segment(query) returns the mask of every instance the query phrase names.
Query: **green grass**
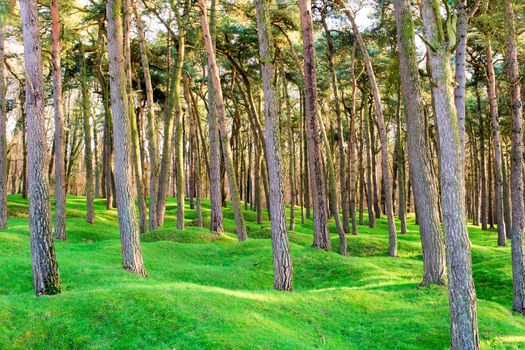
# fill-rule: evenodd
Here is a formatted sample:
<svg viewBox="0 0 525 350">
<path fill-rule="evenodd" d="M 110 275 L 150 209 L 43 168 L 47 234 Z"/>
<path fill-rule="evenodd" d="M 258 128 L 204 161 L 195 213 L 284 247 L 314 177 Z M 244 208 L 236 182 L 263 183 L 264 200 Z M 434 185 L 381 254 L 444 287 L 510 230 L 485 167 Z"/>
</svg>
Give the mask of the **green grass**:
<svg viewBox="0 0 525 350">
<path fill-rule="evenodd" d="M 37 297 L 33 294 L 26 201 L 17 196 L 9 196 L 9 229 L 0 232 L 0 349 L 313 349 L 446 349 L 449 344 L 449 315 L 446 289 L 439 287 L 418 288 L 422 271 L 421 250 L 417 227 L 410 217 L 407 235 L 399 235 L 399 259 L 386 256 L 388 240 L 385 220 L 379 220 L 377 229 L 359 226 L 359 236 L 348 236 L 350 257 L 341 257 L 335 227 L 331 225 L 333 252 L 311 249 L 313 223 L 296 224 L 296 231 L 290 233 L 294 270 L 294 292 L 273 292 L 273 273 L 269 221 L 257 226 L 253 212 L 246 212 L 249 241 L 237 243 L 232 210 L 225 209 L 226 236 L 218 237 L 207 230 L 190 226 L 195 220 L 195 212 L 186 207 L 186 230 L 175 231 L 175 202 L 168 201 L 166 227 L 143 235 L 142 246 L 148 278 L 140 278 L 121 270 L 120 244 L 115 210 L 105 211 L 103 200 L 96 200 L 96 225 L 87 225 L 84 219 L 85 205 L 83 197 L 68 197 L 67 242 L 55 242 L 62 281 L 62 295 Z M 497 247 L 497 234 L 469 226 L 473 252 L 473 268 L 478 298 L 479 326 L 482 347 L 486 349 L 525 348 L 525 318 L 511 312 L 512 283 L 509 247 Z M 209 222 L 209 202 L 204 201 L 204 220 Z"/>
</svg>

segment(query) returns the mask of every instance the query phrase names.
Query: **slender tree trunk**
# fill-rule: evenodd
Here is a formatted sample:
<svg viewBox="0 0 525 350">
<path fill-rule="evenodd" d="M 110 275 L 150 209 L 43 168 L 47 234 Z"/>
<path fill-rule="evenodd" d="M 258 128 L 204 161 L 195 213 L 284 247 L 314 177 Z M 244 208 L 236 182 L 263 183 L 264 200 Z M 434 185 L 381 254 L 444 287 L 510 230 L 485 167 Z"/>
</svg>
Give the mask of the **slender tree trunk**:
<svg viewBox="0 0 525 350">
<path fill-rule="evenodd" d="M 383 117 L 381 105 L 381 99 L 376 81 L 374 72 L 369 54 L 363 39 L 355 22 L 354 15 L 350 10 L 345 8 L 345 13 L 352 24 L 352 28 L 364 59 L 367 74 L 374 100 L 374 104 L 376 115 L 376 119 L 381 146 L 381 162 L 383 189 L 385 200 L 385 209 L 388 223 L 389 239 L 389 256 L 397 256 L 397 240 L 393 209 L 391 184 L 389 167 L 387 133 Z M 343 0 L 336 0 L 341 4 Z"/>
<path fill-rule="evenodd" d="M 506 231 L 511 229 L 510 227 L 506 228 L 504 217 L 503 190 L 504 192 L 502 166 L 502 154 L 499 129 L 499 118 L 498 103 L 496 95 L 496 85 L 492 52 L 492 46 L 490 38 L 487 37 L 486 53 L 487 59 L 487 67 L 488 79 L 487 90 L 492 119 L 494 154 L 494 176 L 496 196 L 496 218 L 498 225 L 498 245 L 506 245 Z M 478 106 L 480 102 L 479 92 L 477 92 Z"/>
<path fill-rule="evenodd" d="M 31 249 L 34 289 L 37 296 L 48 294 L 55 294 L 60 293 L 60 279 L 52 235 L 52 229 L 50 213 L 49 186 L 46 171 L 47 146 L 44 109 L 44 87 L 42 61 L 42 52 L 40 38 L 40 30 L 36 0 L 20 0 L 20 12 L 22 23 L 22 29 L 24 41 L 24 54 L 26 81 L 27 141 L 29 150 L 28 169 L 29 194 L 30 198 L 29 205 L 29 222 Z"/>
<path fill-rule="evenodd" d="M 511 215 L 510 192 L 508 179 L 507 174 L 507 168 L 505 159 L 502 153 L 502 166 L 503 188 L 503 193 L 504 213 L 506 232 L 507 239 L 510 239 L 512 225 L 511 224 Z"/>
<path fill-rule="evenodd" d="M 237 234 L 240 241 L 243 241 L 247 239 L 246 231 L 244 223 L 244 218 L 241 209 L 240 201 L 235 172 L 233 166 L 228 140 L 228 135 L 226 126 L 225 108 L 216 59 L 214 46 L 210 32 L 210 28 L 207 17 L 206 10 L 206 6 L 204 0 L 199 0 L 198 4 L 201 11 L 201 25 L 206 49 L 208 57 L 209 69 L 211 74 L 210 78 L 213 86 L 217 119 L 219 125 L 226 172 L 228 179 L 231 201 L 235 217 Z"/>
<path fill-rule="evenodd" d="M 284 203 L 284 192 L 283 187 L 281 157 L 279 146 L 279 115 L 277 109 L 277 101 L 273 61 L 272 30 L 269 7 L 272 0 L 257 0 L 256 4 L 260 59 L 261 63 L 261 72 L 263 80 L 264 100 L 265 132 L 268 173 L 270 195 L 269 199 L 272 210 L 270 215 L 272 230 L 272 248 L 274 264 L 274 289 L 281 290 L 292 290 L 292 264 L 286 225 L 286 215 Z"/>
<path fill-rule="evenodd" d="M 508 79 L 511 87 L 511 94 L 510 98 L 512 115 L 512 142 L 510 176 L 511 178 L 512 218 L 511 235 L 512 257 L 513 283 L 513 310 L 525 315 L 525 263 L 523 249 L 524 219 L 523 196 L 523 173 L 522 169 L 523 159 L 523 135 L 522 126 L 523 122 L 520 79 L 516 37 L 516 27 L 513 5 L 511 0 L 505 0 L 504 2 L 506 17 L 507 37 L 506 58 Z"/>
<path fill-rule="evenodd" d="M 456 87 L 454 91 L 454 99 L 457 112 L 458 124 L 460 133 L 461 149 L 463 162 L 461 164 L 463 165 L 465 161 L 465 113 L 466 115 L 465 105 L 466 66 L 467 38 L 467 33 L 468 19 L 466 9 L 467 11 L 467 0 L 458 0 L 456 5 L 457 19 L 456 26 L 457 46 L 455 52 L 455 77 Z"/>
<path fill-rule="evenodd" d="M 7 121 L 6 114 L 6 103 L 5 99 L 6 93 L 4 67 L 4 34 L 5 26 L 2 18 L 0 18 L 0 229 L 7 229 L 7 214 L 8 172 L 7 145 L 6 128 Z"/>
<path fill-rule="evenodd" d="M 404 159 L 404 155 L 402 142 L 401 129 L 401 121 L 400 117 L 401 111 L 401 94 L 402 93 L 398 92 L 396 117 L 397 121 L 397 158 L 396 163 L 397 161 L 398 181 L 398 216 L 400 221 L 401 227 L 401 233 L 407 233 L 405 212 L 406 210 L 405 183 Z"/>
<path fill-rule="evenodd" d="M 147 109 L 147 120 L 148 150 L 150 165 L 150 180 L 149 184 L 150 188 L 149 195 L 150 195 L 149 210 L 149 229 L 155 229 L 157 226 L 157 212 L 156 208 L 158 188 L 158 172 L 157 141 L 157 133 L 155 119 L 155 108 L 153 96 L 153 89 L 151 81 L 151 77 L 147 52 L 143 23 L 141 17 L 138 12 L 138 7 L 136 1 L 133 1 L 133 7 L 137 29 L 138 36 L 141 55 L 141 60 L 144 77 L 144 81 L 146 89 Z"/>
<path fill-rule="evenodd" d="M 60 36 L 59 5 L 58 0 L 52 0 L 50 4 L 50 11 L 52 22 L 52 39 L 53 43 L 52 47 L 53 77 L 54 116 L 55 128 L 54 132 L 55 174 L 55 225 L 54 232 L 55 238 L 62 240 L 66 240 L 66 197 L 64 183 L 64 126 L 63 115 L 62 92 L 60 53 Z M 3 83 L 3 78 L 0 74 L 0 84 Z M 0 56 L 0 63 L 4 59 Z M 0 68 L 0 73 L 3 68 L 3 64 Z M 1 96 L 3 96 L 2 92 L 0 91 Z"/>
<path fill-rule="evenodd" d="M 356 205 L 356 186 L 355 186 L 357 178 L 356 173 L 356 146 L 357 144 L 355 123 L 356 125 L 356 93 L 357 89 L 356 87 L 357 83 L 354 71 L 355 61 L 355 43 L 352 47 L 351 56 L 351 65 L 350 69 L 352 85 L 352 90 L 351 109 L 348 146 L 349 154 L 348 158 L 349 170 L 349 175 L 347 178 L 348 182 L 349 208 L 349 214 L 352 224 L 352 234 L 357 236 Z"/>
<path fill-rule="evenodd" d="M 283 84 L 283 94 L 285 102 L 286 113 L 287 119 L 287 131 L 289 152 L 288 153 L 289 160 L 290 202 L 290 217 L 289 230 L 293 232 L 295 228 L 295 204 L 296 200 L 295 161 L 295 144 L 293 136 L 293 131 L 291 115 L 292 115 L 291 110 L 288 92 L 288 82 L 287 82 L 284 70 L 281 65 L 281 73 Z"/>
<path fill-rule="evenodd" d="M 86 204 L 87 208 L 86 213 L 86 222 L 93 225 L 95 221 L 94 212 L 94 189 L 93 168 L 92 145 L 92 141 L 91 137 L 92 135 L 90 119 L 91 113 L 90 98 L 87 83 L 87 78 L 84 47 L 82 43 L 79 43 L 80 47 L 81 71 L 82 108 L 84 132 L 84 145 L 85 149 L 84 154 L 84 158 L 86 174 Z"/>
<path fill-rule="evenodd" d="M 342 217 L 342 224 L 344 232 L 350 232 L 349 221 L 349 215 L 348 194 L 344 187 L 346 176 L 347 176 L 346 171 L 345 154 L 343 141 L 344 137 L 343 132 L 343 128 L 341 114 L 341 108 L 339 98 L 339 91 L 335 67 L 333 60 L 334 50 L 329 30 L 324 16 L 322 22 L 326 37 L 328 52 L 328 60 L 330 69 L 332 90 L 333 94 L 337 125 L 338 140 L 339 162 L 340 190 L 341 195 Z"/>
<path fill-rule="evenodd" d="M 449 297 L 451 328 L 451 349 L 479 349 L 479 339 L 477 321 L 476 294 L 472 277 L 472 268 L 470 248 L 465 215 L 465 194 L 460 135 L 452 87 L 453 80 L 450 65 L 450 51 L 456 43 L 456 38 L 448 30 L 449 36 L 445 37 L 440 8 L 440 1 L 436 0 L 422 0 L 422 14 L 426 40 L 429 46 L 429 54 L 433 86 L 432 90 L 439 138 L 439 167 L 446 248 L 447 264 L 449 275 Z"/>
<path fill-rule="evenodd" d="M 124 68 L 122 18 L 122 0 L 108 0 L 106 4 L 108 48 L 110 76 L 111 105 L 113 117 L 113 135 L 115 147 L 115 176 L 118 217 L 122 247 L 123 266 L 125 270 L 144 276 L 147 274 L 144 267 L 140 243 L 139 230 L 136 219 L 135 205 L 132 191 L 131 168 L 130 160 L 131 152 L 131 127 L 129 117 L 128 96 L 126 92 L 126 77 Z"/>
<path fill-rule="evenodd" d="M 364 112 L 364 116 L 362 113 L 362 123 L 364 126 L 363 130 L 365 137 L 364 137 L 366 157 L 367 159 L 366 182 L 366 194 L 368 214 L 368 226 L 372 228 L 376 227 L 374 210 L 373 203 L 374 203 L 372 187 L 372 151 L 370 141 L 369 118 L 368 111 L 369 113 L 369 108 L 366 104 L 362 110 Z M 369 98 L 365 93 L 363 96 L 363 104 Z"/>
<path fill-rule="evenodd" d="M 320 152 L 321 144 L 319 133 L 319 125 L 317 105 L 317 86 L 314 37 L 312 18 L 311 0 L 298 0 L 301 20 L 304 56 L 304 77 L 305 93 L 306 131 L 308 150 L 310 181 L 312 193 L 314 217 L 314 247 L 331 249 L 331 244 L 328 229 L 327 221 L 328 207 L 326 201 L 325 181 Z"/>
<path fill-rule="evenodd" d="M 129 117 L 131 126 L 132 156 L 132 160 L 133 172 L 135 176 L 135 185 L 137 193 L 137 199 L 139 211 L 139 229 L 140 233 L 145 233 L 147 230 L 146 205 L 144 193 L 143 174 L 140 159 L 140 148 L 137 121 L 135 113 L 134 100 L 132 84 L 131 48 L 130 43 L 131 17 L 131 9 L 130 0 L 124 0 L 124 40 L 125 68 L 127 83 L 127 89 L 126 91 L 128 99 Z"/>
</svg>

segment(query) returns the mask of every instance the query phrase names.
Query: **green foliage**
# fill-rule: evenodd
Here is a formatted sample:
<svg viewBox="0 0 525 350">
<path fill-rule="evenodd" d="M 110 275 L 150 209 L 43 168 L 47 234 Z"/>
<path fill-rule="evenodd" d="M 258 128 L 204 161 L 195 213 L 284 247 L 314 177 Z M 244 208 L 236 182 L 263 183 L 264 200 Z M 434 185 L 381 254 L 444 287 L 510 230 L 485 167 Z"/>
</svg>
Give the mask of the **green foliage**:
<svg viewBox="0 0 525 350">
<path fill-rule="evenodd" d="M 421 252 L 417 228 L 410 216 L 407 235 L 399 235 L 400 258 L 391 258 L 386 255 L 388 240 L 385 220 L 379 220 L 377 228 L 359 227 L 359 236 L 348 236 L 350 257 L 344 258 L 338 254 L 338 238 L 332 221 L 330 227 L 334 252 L 311 249 L 313 223 L 296 224 L 296 231 L 290 233 L 294 267 L 294 293 L 272 291 L 273 272 L 269 221 L 257 226 L 251 215 L 246 215 L 249 240 L 239 244 L 234 234 L 214 235 L 205 228 L 189 227 L 182 231 L 175 230 L 175 201 L 168 201 L 166 227 L 142 236 L 144 259 L 149 275 L 144 279 L 127 273 L 121 269 L 119 233 L 115 210 L 105 211 L 103 200 L 96 200 L 96 224 L 87 226 L 81 214 L 85 213 L 85 198 L 68 196 L 68 241 L 55 243 L 64 291 L 60 295 L 37 298 L 33 296 L 27 217 L 27 202 L 18 196 L 9 196 L 9 229 L 0 232 L 0 320 L 0 349 L 196 349 L 211 348 L 348 349 L 443 349 L 449 346 L 449 329 L 447 291 L 439 287 L 417 288 L 422 272 Z M 480 332 L 483 348 L 517 348 L 525 346 L 525 320 L 510 311 L 512 287 L 509 247 L 496 247 L 497 234 L 470 227 L 473 250 L 473 267 L 478 299 Z M 235 228 L 230 208 L 226 208 L 225 223 L 228 232 Z M 186 222 L 195 220 L 195 212 L 186 207 Z M 209 201 L 203 201 L 204 217 L 209 219 Z"/>
</svg>

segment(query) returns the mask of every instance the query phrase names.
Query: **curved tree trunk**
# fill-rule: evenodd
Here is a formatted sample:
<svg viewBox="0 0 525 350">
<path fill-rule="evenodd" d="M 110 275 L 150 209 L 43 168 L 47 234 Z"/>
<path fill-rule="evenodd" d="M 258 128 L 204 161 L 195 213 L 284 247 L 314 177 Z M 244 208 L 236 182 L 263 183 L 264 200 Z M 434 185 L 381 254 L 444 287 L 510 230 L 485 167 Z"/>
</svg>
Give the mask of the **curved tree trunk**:
<svg viewBox="0 0 525 350">
<path fill-rule="evenodd" d="M 470 247 L 465 215 L 465 193 L 460 134 L 452 87 L 453 80 L 450 64 L 450 51 L 456 42 L 456 38 L 445 36 L 440 10 L 440 2 L 436 0 L 422 0 L 422 14 L 426 40 L 429 46 L 429 55 L 433 85 L 432 89 L 437 126 L 439 134 L 439 158 L 440 162 L 439 173 L 441 187 L 443 215 L 446 247 L 447 265 L 449 274 L 449 299 L 451 326 L 451 349 L 479 349 L 479 340 L 477 320 L 476 294 L 472 277 L 472 267 Z"/>
<path fill-rule="evenodd" d="M 220 80 L 213 42 L 210 32 L 206 11 L 206 6 L 204 0 L 199 0 L 198 4 L 201 11 L 201 23 L 204 40 L 207 53 L 211 80 L 213 86 L 215 107 L 220 131 L 220 136 L 222 143 L 222 149 L 224 156 L 224 160 L 229 186 L 231 201 L 235 217 L 237 234 L 240 241 L 246 240 L 247 238 L 243 214 L 241 210 L 240 197 L 237 185 L 235 171 L 233 166 L 229 144 L 225 113 L 225 108 Z"/>
<path fill-rule="evenodd" d="M 381 146 L 381 164 L 383 188 L 385 199 L 385 209 L 388 223 L 389 239 L 389 256 L 397 256 L 397 242 L 396 229 L 394 219 L 391 184 L 390 179 L 389 161 L 387 135 L 386 127 L 384 122 L 381 105 L 381 99 L 370 57 L 363 39 L 355 22 L 354 16 L 350 9 L 344 8 L 345 13 L 352 24 L 352 28 L 364 59 L 366 71 L 374 99 L 374 104 L 376 115 L 376 119 Z M 341 4 L 344 6 L 342 0 L 336 0 Z"/>
<path fill-rule="evenodd" d="M 284 203 L 284 192 L 283 187 L 281 157 L 279 146 L 279 115 L 277 109 L 277 101 L 274 74 L 271 25 L 269 8 L 270 0 L 257 0 L 256 4 L 260 59 L 261 63 L 261 72 L 263 80 L 264 100 L 265 132 L 268 173 L 270 195 L 269 199 L 272 210 L 270 216 L 272 228 L 272 248 L 274 264 L 274 289 L 281 290 L 292 290 L 292 264 L 286 225 L 286 215 Z"/>
<path fill-rule="evenodd" d="M 317 104 L 317 84 L 314 41 L 311 4 L 311 0 L 298 0 L 301 20 L 304 56 L 304 74 L 305 96 L 306 128 L 307 143 L 309 163 L 309 173 L 312 196 L 314 220 L 314 247 L 331 249 L 327 221 L 328 207 L 326 200 L 325 182 L 320 150 L 321 146 Z"/>
<path fill-rule="evenodd" d="M 26 105 L 27 117 L 26 121 L 28 150 L 28 178 L 30 199 L 29 204 L 29 222 L 31 249 L 34 289 L 37 296 L 47 294 L 55 294 L 60 293 L 60 279 L 52 235 L 49 196 L 49 186 L 46 172 L 47 160 L 47 145 L 44 109 L 44 89 L 39 20 L 37 13 L 37 3 L 33 0 L 20 0 L 20 11 L 23 35 L 26 82 Z"/>
<path fill-rule="evenodd" d="M 130 156 L 131 152 L 131 127 L 129 117 L 129 110 L 126 89 L 127 82 L 124 67 L 122 20 L 121 14 L 122 8 L 122 0 L 108 0 L 106 4 L 108 47 L 110 78 L 111 107 L 113 118 L 113 134 L 115 149 L 115 171 L 116 193 L 118 217 L 122 247 L 123 268 L 130 272 L 145 276 L 146 272 L 143 262 L 132 188 Z"/>
</svg>

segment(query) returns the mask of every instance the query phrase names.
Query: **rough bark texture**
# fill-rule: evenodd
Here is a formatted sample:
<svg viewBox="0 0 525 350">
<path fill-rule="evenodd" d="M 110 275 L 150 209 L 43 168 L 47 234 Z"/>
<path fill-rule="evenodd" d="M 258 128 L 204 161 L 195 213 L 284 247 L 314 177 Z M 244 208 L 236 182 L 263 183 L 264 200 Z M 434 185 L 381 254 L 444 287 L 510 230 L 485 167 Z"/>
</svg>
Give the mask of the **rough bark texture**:
<svg viewBox="0 0 525 350">
<path fill-rule="evenodd" d="M 93 170 L 92 141 L 91 137 L 92 135 L 90 120 L 91 114 L 91 109 L 90 98 L 87 83 L 87 75 L 86 70 L 85 55 L 82 43 L 79 43 L 80 47 L 81 73 L 82 108 L 83 123 L 84 129 L 84 159 L 86 174 L 86 222 L 92 224 L 95 222 L 94 213 L 94 185 Z"/>
<path fill-rule="evenodd" d="M 107 0 L 106 5 L 107 20 L 108 52 L 110 75 L 110 84 L 111 106 L 113 121 L 113 137 L 115 148 L 115 171 L 116 193 L 118 217 L 122 247 L 123 266 L 127 271 L 145 276 L 146 272 L 143 262 L 140 243 L 139 231 L 136 218 L 135 205 L 133 196 L 131 176 L 131 130 L 129 116 L 128 100 L 126 90 L 126 78 L 124 68 L 122 21 L 121 13 L 122 9 L 122 0 Z"/>
<path fill-rule="evenodd" d="M 5 28 L 2 17 L 0 20 L 0 229 L 4 229 L 7 228 L 7 205 L 8 181 L 7 176 L 8 170 L 7 149 L 6 126 L 7 117 L 6 119 L 5 86 L 4 61 L 4 32 Z"/>
<path fill-rule="evenodd" d="M 272 34 L 269 8 L 271 0 L 257 0 L 256 5 L 261 71 L 263 82 L 266 150 L 267 156 L 269 187 L 270 195 L 269 199 L 272 210 L 270 215 L 272 230 L 272 247 L 274 266 L 274 289 L 281 290 L 292 290 L 292 264 L 286 225 L 286 214 L 284 204 L 283 178 L 279 142 L 279 115 L 277 109 L 277 99 L 274 81 L 274 71 L 272 45 Z"/>
<path fill-rule="evenodd" d="M 350 9 L 345 8 L 344 11 L 351 23 L 354 34 L 364 59 L 366 71 L 374 99 L 374 104 L 376 115 L 376 119 L 381 146 L 381 167 L 382 173 L 383 191 L 385 199 L 385 209 L 388 223 L 389 239 L 389 245 L 388 250 L 390 256 L 397 256 L 397 242 L 396 229 L 395 225 L 392 198 L 392 192 L 390 179 L 389 160 L 388 150 L 387 133 L 382 112 L 381 99 L 376 81 L 375 74 L 369 54 L 363 39 L 355 22 L 354 16 Z M 341 5 L 343 0 L 337 0 Z"/>
<path fill-rule="evenodd" d="M 439 158 L 440 162 L 439 173 L 441 188 L 443 217 L 445 236 L 447 264 L 449 277 L 449 299 L 451 326 L 451 349 L 479 349 L 479 341 L 476 304 L 476 294 L 472 277 L 472 266 L 470 248 L 465 215 L 465 189 L 463 185 L 463 173 L 460 132 L 458 125 L 452 87 L 453 80 L 450 65 L 450 51 L 457 41 L 450 30 L 446 32 L 450 34 L 445 37 L 440 10 L 440 2 L 436 0 L 423 0 L 422 5 L 422 14 L 425 31 L 426 41 L 429 47 L 429 55 L 433 85 L 432 89 L 436 119 L 439 136 Z"/>
<path fill-rule="evenodd" d="M 317 84 L 314 41 L 311 4 L 311 0 L 298 0 L 301 20 L 304 57 L 304 72 L 306 127 L 306 131 L 310 184 L 312 195 L 314 222 L 314 247 L 331 249 L 331 243 L 329 239 L 329 235 L 327 223 L 328 206 L 326 200 L 325 182 L 320 150 L 321 144 L 317 104 Z"/>
<path fill-rule="evenodd" d="M 229 185 L 230 195 L 236 223 L 237 236 L 240 241 L 246 240 L 247 238 L 243 214 L 241 210 L 240 197 L 237 185 L 236 177 L 231 155 L 231 150 L 229 145 L 227 123 L 225 116 L 225 108 L 222 91 L 216 59 L 214 46 L 210 32 L 210 28 L 207 17 L 206 10 L 206 6 L 204 0 L 197 1 L 201 11 L 201 23 L 204 40 L 207 53 L 211 81 L 213 86 L 215 107 L 220 131 L 220 136 L 222 144 L 222 149 L 224 156 L 224 163 Z"/>
<path fill-rule="evenodd" d="M 44 95 L 44 89 L 39 20 L 37 13 L 37 2 L 33 0 L 20 0 L 20 11 L 23 35 L 26 82 L 26 107 L 27 117 L 26 121 L 28 153 L 29 215 L 29 222 L 31 249 L 34 289 L 37 296 L 47 294 L 55 294 L 60 293 L 60 279 L 52 235 L 52 230 L 50 214 L 49 187 L 46 171 L 47 163 L 47 145 L 43 99 Z"/>
<path fill-rule="evenodd" d="M 467 35 L 467 28 L 468 22 L 467 11 L 467 0 L 458 0 L 456 5 L 457 19 L 456 29 L 457 43 L 457 47 L 455 53 L 455 77 L 456 87 L 454 91 L 454 99 L 457 112 L 458 124 L 460 132 L 461 149 L 463 162 L 462 163 L 462 167 L 465 161 L 465 116 L 466 112 L 465 105 L 466 68 Z"/>
<path fill-rule="evenodd" d="M 400 63 L 400 72 L 405 108 L 407 128 L 407 145 L 410 177 L 413 188 L 415 204 L 417 211 L 417 216 L 422 244 L 424 271 L 421 285 L 435 284 L 442 285 L 446 284 L 444 243 L 440 225 L 438 187 L 432 170 L 432 161 L 425 137 L 426 133 L 421 94 L 421 86 L 419 80 L 419 72 L 417 66 L 417 56 L 415 44 L 415 36 L 409 0 L 395 0 L 395 6 L 396 22 Z"/>
<path fill-rule="evenodd" d="M 155 119 L 155 109 L 153 97 L 153 89 L 151 81 L 151 74 L 150 74 L 143 23 L 138 11 L 137 3 L 133 0 L 133 7 L 137 29 L 138 36 L 141 55 L 141 60 L 144 77 L 144 81 L 146 89 L 147 109 L 147 120 L 148 150 L 150 165 L 149 196 L 150 194 L 149 211 L 149 229 L 156 229 L 156 222 L 157 214 L 156 207 L 158 188 L 158 172 L 157 141 L 157 133 Z"/>
<path fill-rule="evenodd" d="M 516 38 L 515 17 L 512 0 L 504 0 L 507 23 L 507 44 L 506 51 L 507 73 L 508 79 L 511 86 L 511 93 L 510 100 L 512 111 L 512 135 L 511 140 L 512 144 L 511 155 L 510 178 L 511 187 L 512 209 L 511 243 L 512 247 L 513 293 L 513 309 L 525 316 L 525 263 L 523 249 L 524 216 L 523 187 L 523 130 L 521 92 L 521 88 Z"/>
</svg>

